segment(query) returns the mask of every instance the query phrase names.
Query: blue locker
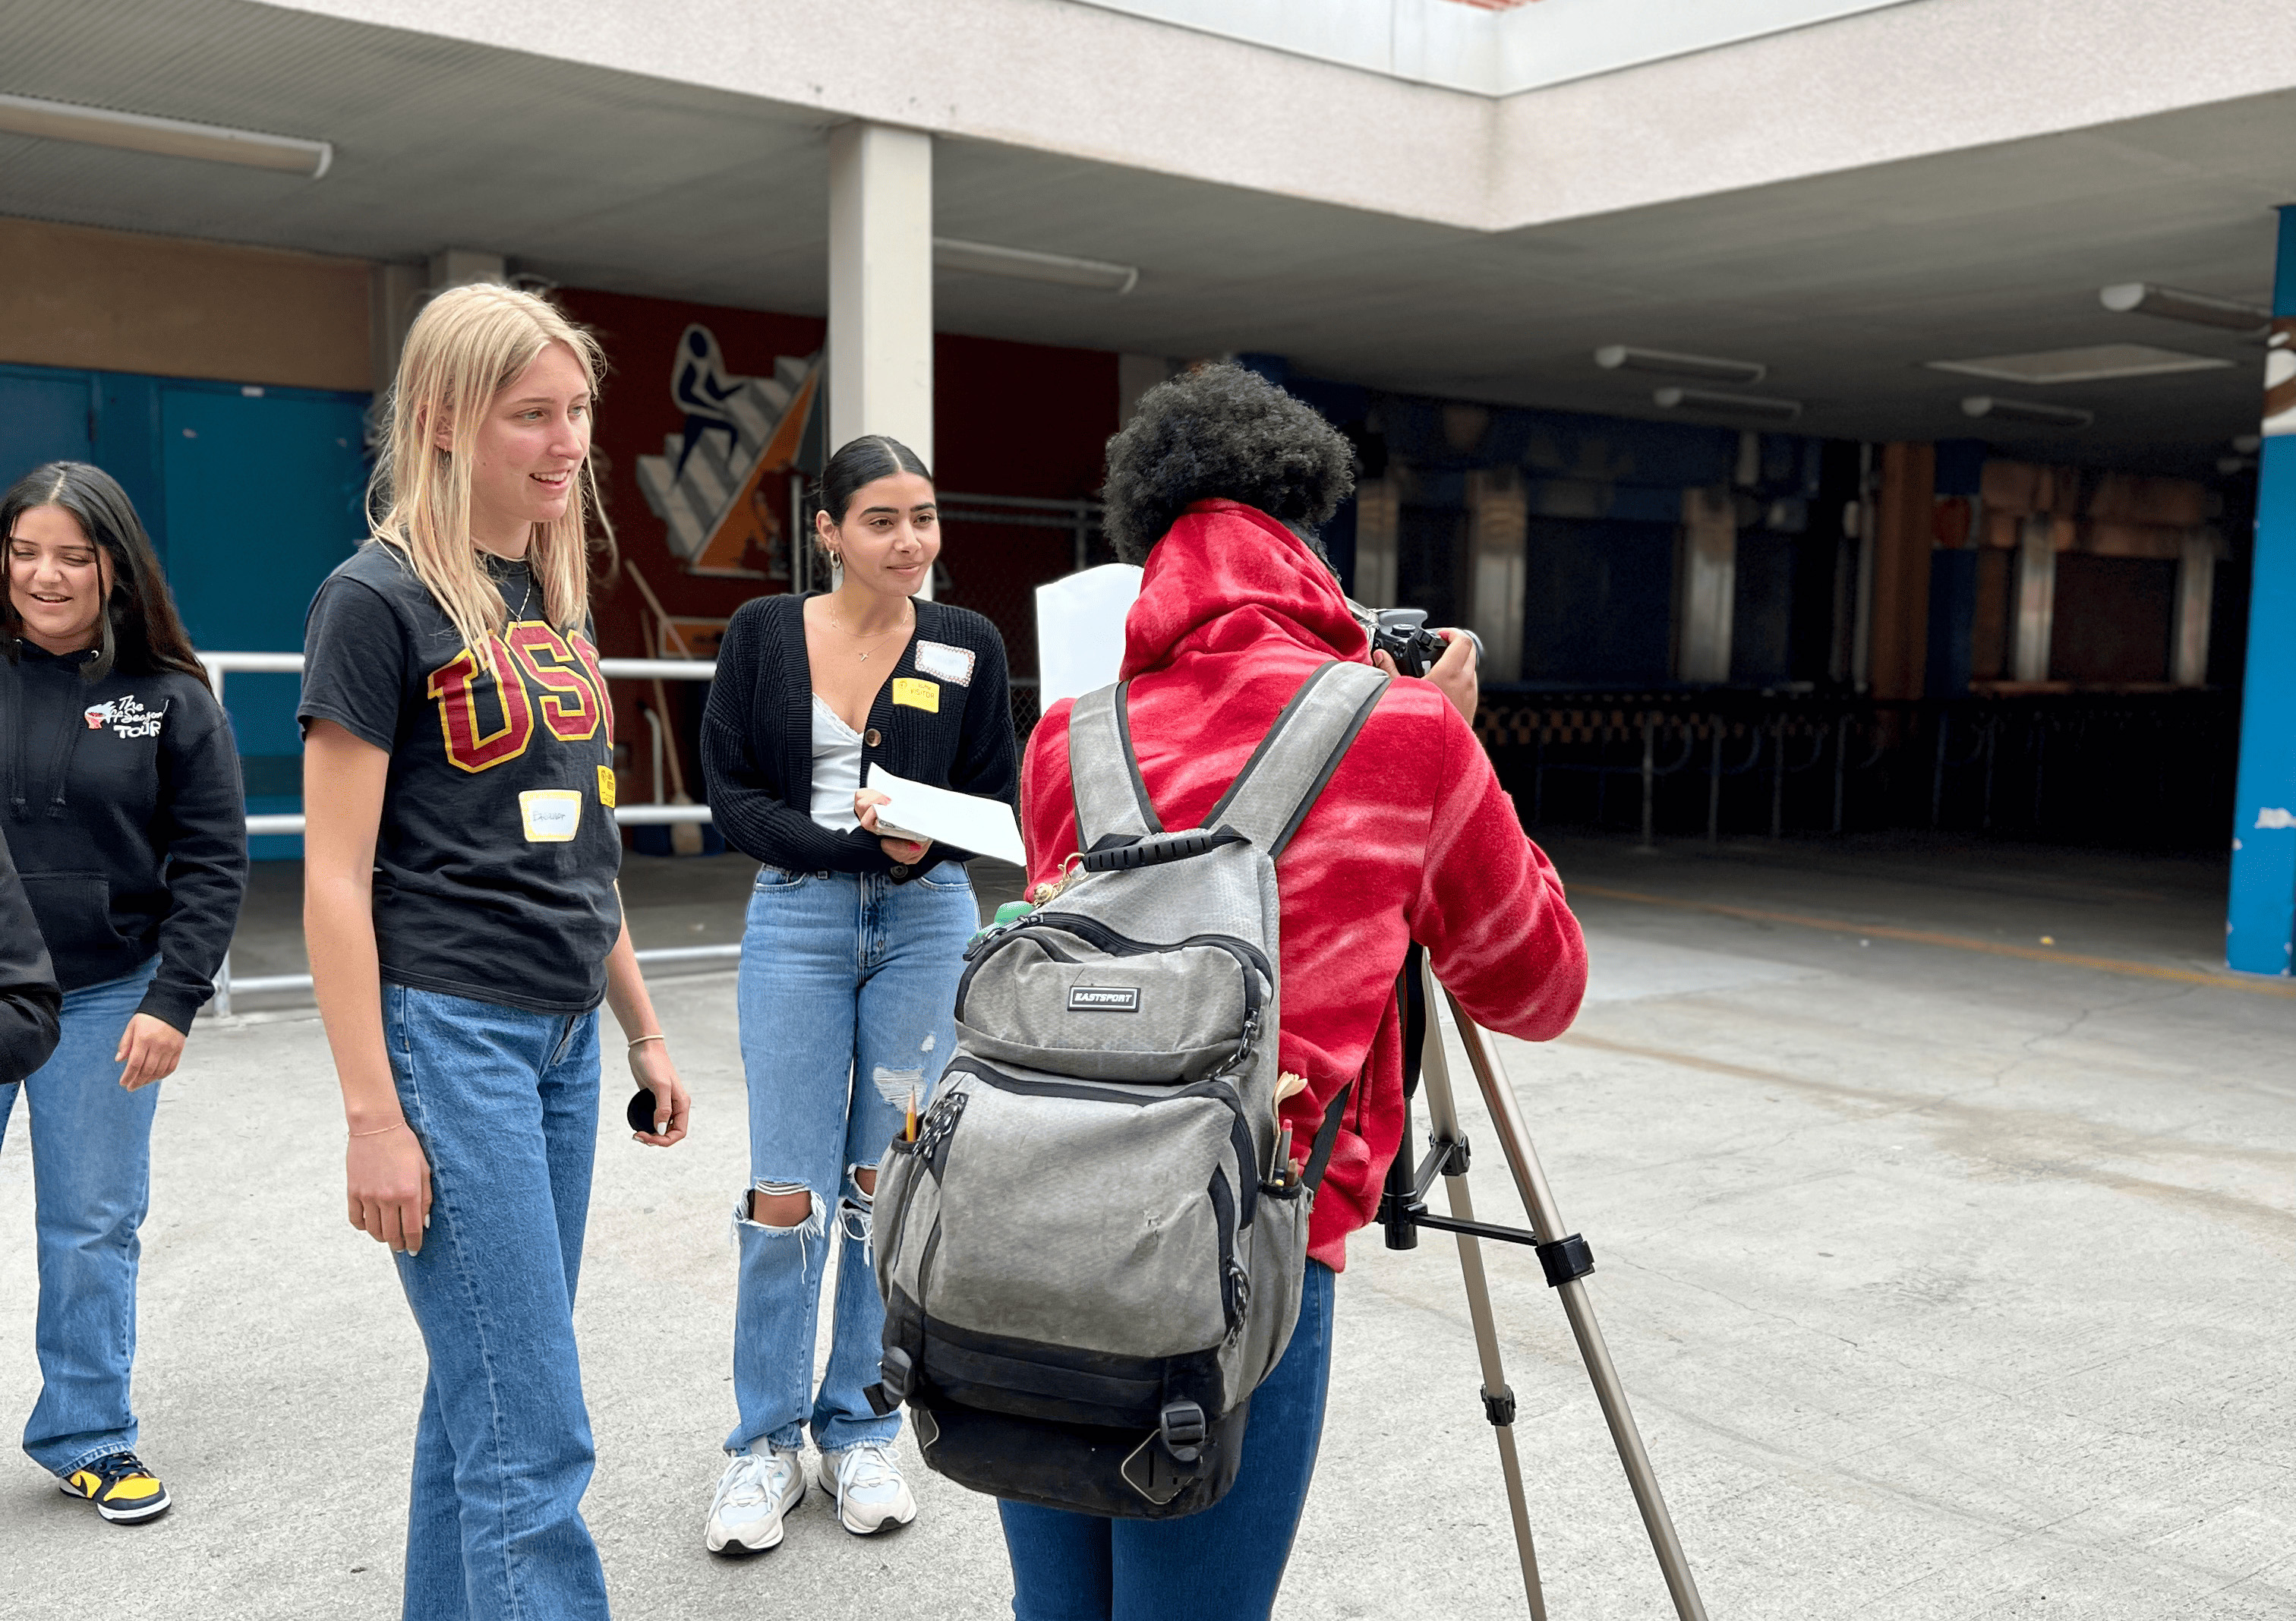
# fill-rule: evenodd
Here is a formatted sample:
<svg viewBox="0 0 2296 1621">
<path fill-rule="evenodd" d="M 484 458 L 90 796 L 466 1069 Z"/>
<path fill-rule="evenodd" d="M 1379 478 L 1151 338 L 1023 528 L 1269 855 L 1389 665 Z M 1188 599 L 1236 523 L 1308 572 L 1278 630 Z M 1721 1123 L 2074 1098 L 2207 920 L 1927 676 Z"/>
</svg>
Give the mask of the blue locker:
<svg viewBox="0 0 2296 1621">
<path fill-rule="evenodd" d="M 319 583 L 365 537 L 364 495 L 367 474 L 362 440 L 365 396 L 166 381 L 158 389 L 159 456 L 164 484 L 168 577 L 188 631 L 201 651 L 299 651 L 306 610 Z M 224 692 L 237 737 L 252 813 L 299 810 L 300 736 L 293 714 L 299 684 L 294 675 L 228 675 Z M 253 841 L 258 860 L 299 857 L 299 838 L 266 837 Z"/>
</svg>

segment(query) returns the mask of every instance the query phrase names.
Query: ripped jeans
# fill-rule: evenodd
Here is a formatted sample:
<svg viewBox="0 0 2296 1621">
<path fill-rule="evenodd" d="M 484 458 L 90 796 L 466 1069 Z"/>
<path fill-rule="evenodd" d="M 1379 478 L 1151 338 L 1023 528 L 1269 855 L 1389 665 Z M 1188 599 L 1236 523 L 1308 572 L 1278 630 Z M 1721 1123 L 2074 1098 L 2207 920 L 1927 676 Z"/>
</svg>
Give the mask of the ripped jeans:
<svg viewBox="0 0 2296 1621">
<path fill-rule="evenodd" d="M 870 1202 L 853 1173 L 874 1167 L 914 1097 L 922 1111 L 955 1040 L 953 1003 L 964 946 L 980 922 L 970 880 L 962 865 L 945 862 L 901 886 L 876 873 L 797 873 L 761 867 L 748 910 L 736 995 L 750 1108 L 752 1187 L 762 1196 L 809 1194 L 810 1215 L 796 1226 L 777 1226 L 751 1219 L 747 1188 L 734 1210 L 740 1257 L 733 1363 L 739 1420 L 725 1447 L 740 1453 L 762 1437 L 795 1448 L 808 1429 L 824 1453 L 893 1438 L 900 1416 L 876 1417 L 861 1392 L 877 1379 L 883 1313 L 872 1271 Z M 834 1223 L 839 1257 L 829 1358 L 816 1395 L 813 1375 L 821 1293 Z"/>
</svg>

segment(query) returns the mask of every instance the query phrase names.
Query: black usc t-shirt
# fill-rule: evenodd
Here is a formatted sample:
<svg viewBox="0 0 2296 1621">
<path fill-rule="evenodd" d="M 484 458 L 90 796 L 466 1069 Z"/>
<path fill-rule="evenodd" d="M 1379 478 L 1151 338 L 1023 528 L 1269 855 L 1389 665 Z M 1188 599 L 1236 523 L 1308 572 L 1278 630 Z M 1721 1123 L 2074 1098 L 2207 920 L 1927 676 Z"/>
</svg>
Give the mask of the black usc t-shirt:
<svg viewBox="0 0 2296 1621">
<path fill-rule="evenodd" d="M 391 756 L 375 850 L 373 918 L 383 980 L 544 1013 L 583 1012 L 603 1000 L 605 961 L 622 928 L 616 892 L 621 841 L 612 816 L 611 708 L 591 638 L 554 629 L 541 610 L 542 593 L 526 563 L 488 560 L 512 623 L 477 654 L 466 649 L 436 600 L 395 552 L 371 541 L 322 583 L 306 621 L 306 662 L 299 717 L 332 721 Z"/>
</svg>

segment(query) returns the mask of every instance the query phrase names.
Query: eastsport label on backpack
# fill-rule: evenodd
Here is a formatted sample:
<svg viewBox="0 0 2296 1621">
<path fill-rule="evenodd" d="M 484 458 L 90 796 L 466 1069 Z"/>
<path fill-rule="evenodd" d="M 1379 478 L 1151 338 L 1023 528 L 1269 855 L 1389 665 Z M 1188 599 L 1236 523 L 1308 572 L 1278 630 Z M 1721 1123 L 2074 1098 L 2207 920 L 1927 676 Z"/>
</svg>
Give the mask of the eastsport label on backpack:
<svg viewBox="0 0 2296 1621">
<path fill-rule="evenodd" d="M 1080 839 L 1095 857 L 1040 910 L 973 941 L 955 995 L 957 1044 L 914 1142 L 896 1141 L 882 1160 L 875 1207 L 875 1271 L 886 1307 L 881 1410 L 907 1401 L 927 1464 L 963 1485 L 1012 1499 L 1104 1516 L 1164 1519 L 1210 1507 L 1234 1479 L 1251 1392 L 1281 1357 L 1299 1311 L 1309 1203 L 1348 1094 L 1333 1099 L 1301 1177 L 1277 1165 L 1278 855 L 1387 681 L 1367 667 L 1332 664 L 1310 676 L 1202 830 L 1164 832 L 1142 797 L 1112 692 L 1079 699 L 1070 735 Z"/>
<path fill-rule="evenodd" d="M 1071 1011 L 1087 1011 L 1137 1012 L 1140 1008 L 1140 990 L 1136 987 L 1120 987 L 1075 986 L 1070 988 L 1068 1004 Z"/>
</svg>

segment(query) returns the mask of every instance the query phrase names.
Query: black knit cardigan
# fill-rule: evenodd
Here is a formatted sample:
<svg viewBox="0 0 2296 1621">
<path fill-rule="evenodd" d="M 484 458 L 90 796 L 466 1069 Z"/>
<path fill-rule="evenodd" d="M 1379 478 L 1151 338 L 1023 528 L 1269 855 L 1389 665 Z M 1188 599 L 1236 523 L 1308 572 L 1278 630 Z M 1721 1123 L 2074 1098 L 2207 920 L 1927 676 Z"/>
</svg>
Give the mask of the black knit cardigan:
<svg viewBox="0 0 2296 1621">
<path fill-rule="evenodd" d="M 812 820 L 812 683 L 800 596 L 783 594 L 755 598 L 737 610 L 723 637 L 702 724 L 701 757 L 712 819 L 729 844 L 761 862 L 793 872 L 880 872 L 905 882 L 913 872 L 886 856 L 878 836 L 858 829 L 835 833 Z M 917 599 L 915 630 L 873 702 L 864 733 L 864 782 L 871 763 L 912 781 L 1016 804 L 1018 769 L 1004 646 L 993 623 L 977 612 Z M 916 661 L 920 641 L 970 651 L 972 667 L 964 683 L 953 682 L 946 655 L 921 671 Z M 937 689 L 935 711 L 895 701 L 895 682 L 923 680 Z M 973 853 L 935 845 L 931 860 L 970 860 Z"/>
</svg>

